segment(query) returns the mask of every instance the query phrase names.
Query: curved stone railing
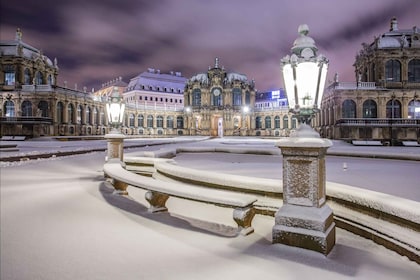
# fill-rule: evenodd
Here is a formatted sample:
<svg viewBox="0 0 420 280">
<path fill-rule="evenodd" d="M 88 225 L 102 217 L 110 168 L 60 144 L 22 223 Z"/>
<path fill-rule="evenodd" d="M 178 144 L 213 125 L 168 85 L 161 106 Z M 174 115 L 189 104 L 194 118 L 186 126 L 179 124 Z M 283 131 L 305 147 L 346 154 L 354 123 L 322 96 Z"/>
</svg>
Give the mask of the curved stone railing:
<svg viewBox="0 0 420 280">
<path fill-rule="evenodd" d="M 334 218 L 337 226 L 372 240 L 420 264 L 420 203 L 418 202 L 385 194 L 331 182 L 327 182 L 327 202 L 334 212 Z M 258 201 L 254 203 L 257 213 L 273 216 L 282 204 L 282 181 L 278 180 L 228 174 L 222 174 L 218 172 L 199 170 L 178 165 L 175 160 L 143 157 L 126 157 L 124 160 L 129 171 L 133 163 L 137 161 L 137 173 L 142 167 L 138 164 L 143 161 L 147 167 L 150 174 L 159 180 L 174 180 L 202 186 L 225 189 L 230 191 L 247 192 L 257 196 Z M 242 149 L 239 153 L 251 153 Z M 203 148 L 194 152 L 208 151 Z M 168 152 L 159 151 L 164 155 Z"/>
</svg>

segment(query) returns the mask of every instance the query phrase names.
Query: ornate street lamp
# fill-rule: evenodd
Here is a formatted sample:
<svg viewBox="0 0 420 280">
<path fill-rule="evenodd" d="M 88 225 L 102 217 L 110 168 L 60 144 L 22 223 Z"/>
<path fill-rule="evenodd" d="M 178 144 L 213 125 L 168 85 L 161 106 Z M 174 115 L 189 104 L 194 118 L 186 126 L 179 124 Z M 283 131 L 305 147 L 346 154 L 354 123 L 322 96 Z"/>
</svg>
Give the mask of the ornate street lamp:
<svg viewBox="0 0 420 280">
<path fill-rule="evenodd" d="M 281 60 L 284 83 L 287 93 L 290 110 L 298 120 L 300 128 L 290 137 L 279 140 L 276 145 L 280 148 L 283 158 L 283 205 L 275 215 L 275 224 L 273 228 L 273 243 L 279 243 L 314 250 L 327 255 L 335 244 L 335 225 L 332 211 L 326 203 L 325 178 L 325 158 L 326 150 L 333 144 L 329 140 L 320 138 L 319 134 L 310 126 L 310 121 L 318 110 L 324 88 L 328 64 L 328 60 L 322 55 L 317 56 L 317 48 L 313 39 L 307 35 L 309 30 L 307 25 L 301 25 L 298 30 L 300 35 L 295 41 L 292 48 L 292 55 L 288 55 Z"/>
<path fill-rule="evenodd" d="M 110 97 L 109 96 L 109 101 L 106 105 L 107 114 L 109 123 L 112 127 L 110 132 L 103 137 L 108 141 L 107 147 L 108 151 L 106 161 L 112 158 L 119 158 L 122 162 L 123 158 L 123 141 L 125 137 L 119 129 L 123 121 L 125 106 L 121 97 L 118 91 L 118 87 L 114 87 Z"/>
<path fill-rule="evenodd" d="M 117 87 L 114 87 L 110 97 L 109 96 L 109 101 L 106 105 L 108 120 L 111 125 L 112 128 L 110 133 L 121 133 L 118 129 L 122 123 L 125 109 L 125 105 L 122 98 L 119 93 Z"/>
</svg>

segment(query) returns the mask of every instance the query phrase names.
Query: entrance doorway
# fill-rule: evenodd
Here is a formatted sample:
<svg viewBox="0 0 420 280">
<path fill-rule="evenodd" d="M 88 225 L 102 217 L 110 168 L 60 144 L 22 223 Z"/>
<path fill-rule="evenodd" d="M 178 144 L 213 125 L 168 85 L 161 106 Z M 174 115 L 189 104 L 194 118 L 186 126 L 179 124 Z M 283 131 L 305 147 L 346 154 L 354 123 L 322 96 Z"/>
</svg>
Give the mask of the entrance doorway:
<svg viewBox="0 0 420 280">
<path fill-rule="evenodd" d="M 223 118 L 219 115 L 215 115 L 212 117 L 211 126 L 211 136 L 223 137 L 223 130 L 224 132 L 223 125 Z"/>
</svg>

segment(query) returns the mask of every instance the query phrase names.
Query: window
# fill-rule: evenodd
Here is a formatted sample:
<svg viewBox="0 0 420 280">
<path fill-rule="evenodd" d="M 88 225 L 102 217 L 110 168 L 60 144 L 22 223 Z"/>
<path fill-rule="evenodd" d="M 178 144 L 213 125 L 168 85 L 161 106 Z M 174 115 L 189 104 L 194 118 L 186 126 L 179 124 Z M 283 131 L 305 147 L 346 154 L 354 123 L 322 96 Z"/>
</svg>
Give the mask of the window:
<svg viewBox="0 0 420 280">
<path fill-rule="evenodd" d="M 37 73 L 36 71 L 36 78 L 35 83 L 36 85 L 40 85 L 43 84 L 43 77 L 42 73 L 38 71 Z"/>
<path fill-rule="evenodd" d="M 29 101 L 27 100 L 23 102 L 21 107 L 22 113 L 22 117 L 27 117 L 32 116 L 32 103 Z"/>
<path fill-rule="evenodd" d="M 172 116 L 168 116 L 166 121 L 167 123 L 167 128 L 173 128 L 174 124 L 174 118 Z"/>
<path fill-rule="evenodd" d="M 197 88 L 198 89 L 194 89 L 192 93 L 192 106 L 200 106 L 201 104 L 201 90 Z"/>
<path fill-rule="evenodd" d="M 376 118 L 377 116 L 377 107 L 376 102 L 370 99 L 367 99 L 363 104 L 363 118 Z"/>
<path fill-rule="evenodd" d="M 58 102 L 57 105 L 57 121 L 59 124 L 63 123 L 64 117 L 64 109 L 63 109 L 64 107 L 62 102 Z"/>
<path fill-rule="evenodd" d="M 408 118 L 416 119 L 420 119 L 420 101 L 418 100 L 413 100 L 409 102 L 408 107 Z"/>
<path fill-rule="evenodd" d="M 285 129 L 289 128 L 288 121 L 288 117 L 286 114 L 283 118 L 283 128 Z"/>
<path fill-rule="evenodd" d="M 250 93 L 248 90 L 245 95 L 245 104 L 248 105 L 250 104 L 250 98 L 251 100 Z"/>
<path fill-rule="evenodd" d="M 256 119 L 256 124 L 255 122 L 256 126 L 256 129 L 261 129 L 262 127 L 262 118 L 259 116 L 257 116 Z"/>
<path fill-rule="evenodd" d="M 385 69 L 385 73 L 386 81 L 389 82 L 401 82 L 401 63 L 397 60 L 390 60 L 386 62 Z"/>
<path fill-rule="evenodd" d="M 163 117 L 160 115 L 156 117 L 156 125 L 158 128 L 162 128 L 163 126 Z"/>
<path fill-rule="evenodd" d="M 416 83 L 420 83 L 420 59 L 414 59 L 410 61 L 408 65 L 408 82 Z"/>
<path fill-rule="evenodd" d="M 26 85 L 30 85 L 31 83 L 31 77 L 30 70 L 27 68 L 25 68 L 24 73 L 24 84 Z"/>
<path fill-rule="evenodd" d="M 239 128 L 239 118 L 237 117 L 235 117 L 233 121 L 234 127 L 235 130 Z"/>
<path fill-rule="evenodd" d="M 211 105 L 216 106 L 221 106 L 223 105 L 222 98 L 222 94 L 216 95 L 212 94 L 211 103 Z"/>
<path fill-rule="evenodd" d="M 274 120 L 275 124 L 275 128 L 278 129 L 280 128 L 280 117 L 279 116 L 275 116 Z"/>
<path fill-rule="evenodd" d="M 242 96 L 241 89 L 239 88 L 234 88 L 232 91 L 232 100 L 233 98 L 232 102 L 233 106 L 240 106 L 242 103 Z"/>
<path fill-rule="evenodd" d="M 135 125 L 135 117 L 133 113 L 132 112 L 129 116 L 129 127 L 134 127 Z"/>
<path fill-rule="evenodd" d="M 153 117 L 152 115 L 148 115 L 147 118 L 147 126 L 148 128 L 152 128 L 153 126 Z"/>
<path fill-rule="evenodd" d="M 91 113 L 91 109 L 88 105 L 86 108 L 86 122 L 87 124 L 91 124 L 91 118 L 92 120 L 91 116 L 92 117 Z"/>
<path fill-rule="evenodd" d="M 67 110 L 68 116 L 68 121 L 70 124 L 75 123 L 74 120 L 74 108 L 72 104 L 68 104 Z"/>
<path fill-rule="evenodd" d="M 51 85 L 54 83 L 54 80 L 52 75 L 50 73 L 48 76 L 48 84 Z"/>
<path fill-rule="evenodd" d="M 94 114 L 93 119 L 93 124 L 99 124 L 100 122 L 98 111 L 98 110 L 95 106 L 93 110 L 93 116 Z"/>
<path fill-rule="evenodd" d="M 15 67 L 12 65 L 6 65 L 5 68 L 4 77 L 5 81 L 5 85 L 14 85 L 15 83 Z"/>
<path fill-rule="evenodd" d="M 294 117 L 292 117 L 292 129 L 296 129 L 297 127 L 297 119 Z"/>
<path fill-rule="evenodd" d="M 392 99 L 386 103 L 386 117 L 389 118 L 401 118 L 401 104 L 398 100 Z"/>
<path fill-rule="evenodd" d="M 4 105 L 4 110 L 6 118 L 7 117 L 15 117 L 15 112 L 14 103 L 12 101 L 8 100 L 7 100 Z"/>
<path fill-rule="evenodd" d="M 271 129 L 271 118 L 270 116 L 266 116 L 265 119 L 265 128 L 267 129 Z"/>
<path fill-rule="evenodd" d="M 83 123 L 82 122 L 82 111 L 83 113 L 82 106 L 80 105 L 78 106 L 77 107 L 77 111 L 76 122 L 79 124 Z"/>
<path fill-rule="evenodd" d="M 344 101 L 342 107 L 342 118 L 356 118 L 356 103 L 352 100 L 348 99 Z"/>
<path fill-rule="evenodd" d="M 181 128 L 180 129 L 184 128 L 184 120 L 182 116 L 177 116 L 177 128 Z"/>
<path fill-rule="evenodd" d="M 38 109 L 39 111 L 37 112 L 37 116 L 43 117 L 47 117 L 49 116 L 48 111 L 49 110 L 48 107 L 48 102 L 43 100 L 38 103 Z"/>
<path fill-rule="evenodd" d="M 137 119 L 138 125 L 138 127 L 143 127 L 144 125 L 144 119 L 143 115 L 138 115 Z"/>
</svg>

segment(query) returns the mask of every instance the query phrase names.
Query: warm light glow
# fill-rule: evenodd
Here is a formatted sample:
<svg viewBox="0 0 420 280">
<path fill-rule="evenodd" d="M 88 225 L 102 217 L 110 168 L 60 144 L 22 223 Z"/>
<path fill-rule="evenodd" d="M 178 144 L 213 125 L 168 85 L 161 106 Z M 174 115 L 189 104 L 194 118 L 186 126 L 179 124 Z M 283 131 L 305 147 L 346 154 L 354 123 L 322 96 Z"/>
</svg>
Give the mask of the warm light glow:
<svg viewBox="0 0 420 280">
<path fill-rule="evenodd" d="M 125 109 L 125 104 L 114 102 L 113 102 L 106 104 L 106 106 L 108 115 L 108 119 L 111 124 L 119 124 L 123 122 L 124 111 Z"/>
</svg>

